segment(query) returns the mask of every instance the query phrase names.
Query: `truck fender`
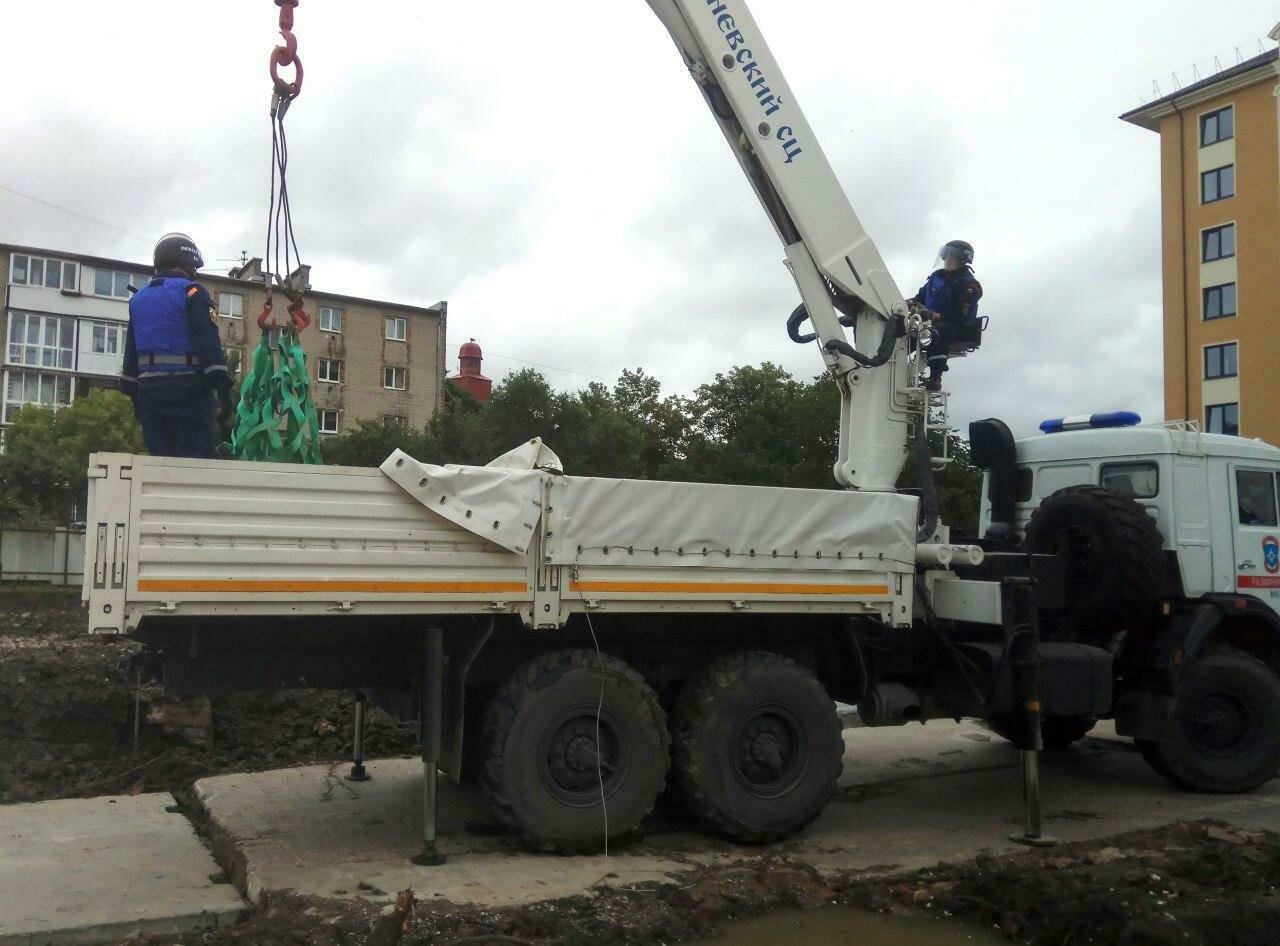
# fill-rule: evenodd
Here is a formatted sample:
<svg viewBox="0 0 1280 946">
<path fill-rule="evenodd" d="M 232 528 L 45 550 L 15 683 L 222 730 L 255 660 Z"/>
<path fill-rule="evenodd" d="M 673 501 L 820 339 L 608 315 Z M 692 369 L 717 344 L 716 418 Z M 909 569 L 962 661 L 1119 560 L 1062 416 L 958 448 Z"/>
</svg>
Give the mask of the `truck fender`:
<svg viewBox="0 0 1280 946">
<path fill-rule="evenodd" d="M 1183 669 L 1205 653 L 1216 633 L 1233 620 L 1247 618 L 1252 625 L 1262 627 L 1280 649 L 1280 620 L 1270 608 L 1250 596 L 1230 595 L 1208 595 L 1203 602 L 1171 619 L 1160 636 L 1158 644 L 1138 661 L 1148 667 L 1144 688 L 1125 692 L 1117 700 L 1115 712 L 1116 729 L 1119 734 L 1141 739 L 1164 741 L 1171 739 L 1179 677 Z"/>
<path fill-rule="evenodd" d="M 1180 664 L 1188 663 L 1199 656 L 1210 642 L 1210 637 L 1224 626 L 1245 624 L 1261 631 L 1261 640 L 1266 642 L 1268 650 L 1273 653 L 1280 649 L 1280 619 L 1272 609 L 1258 599 L 1246 594 L 1212 594 L 1203 596 L 1216 612 L 1216 622 L 1198 621 L 1181 645 Z M 1248 643 L 1232 642 L 1246 653 L 1253 649 Z M 1257 653 L 1253 654 L 1266 661 L 1267 653 Z M 1258 642 L 1257 638 L 1250 642 L 1256 646 Z"/>
<path fill-rule="evenodd" d="M 1217 602 L 1206 602 L 1175 618 L 1166 630 L 1161 665 L 1166 675 L 1171 693 L 1176 683 L 1177 674 L 1181 666 L 1193 660 L 1204 650 L 1209 638 L 1222 622 L 1223 613 Z"/>
</svg>

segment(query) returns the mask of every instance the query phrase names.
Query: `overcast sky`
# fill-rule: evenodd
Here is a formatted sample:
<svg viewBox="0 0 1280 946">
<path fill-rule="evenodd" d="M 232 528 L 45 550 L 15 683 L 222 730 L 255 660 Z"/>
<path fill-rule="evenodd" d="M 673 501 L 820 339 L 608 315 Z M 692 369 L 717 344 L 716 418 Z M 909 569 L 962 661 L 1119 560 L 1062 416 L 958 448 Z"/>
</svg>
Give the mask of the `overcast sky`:
<svg viewBox="0 0 1280 946">
<path fill-rule="evenodd" d="M 299 244 L 319 289 L 427 305 L 448 299 L 451 362 L 468 335 L 484 344 L 487 374 L 499 378 L 525 360 L 564 369 L 545 372 L 558 387 L 574 387 L 639 365 L 681 393 L 735 365 L 775 361 L 805 378 L 821 369 L 816 348 L 790 344 L 782 326 L 798 299 L 776 238 L 665 32 L 643 0 L 459 3 L 302 1 L 295 27 L 306 69 L 305 90 L 289 115 L 292 193 Z M 1280 17 L 1275 0 L 1099 0 L 972 3 L 752 0 L 751 7 L 856 208 L 907 296 L 922 282 L 940 244 L 953 237 L 973 241 L 991 329 L 982 353 L 956 364 L 949 378 L 957 426 L 976 416 L 1002 416 L 1022 435 L 1047 416 L 1125 407 L 1161 418 L 1158 137 L 1115 118 L 1151 93 L 1151 80 L 1240 47 L 1249 55 Z M 111 224 L 101 226 L 0 189 L 0 240 L 144 261 L 157 234 L 179 228 L 195 236 L 212 268 L 225 269 L 241 250 L 262 254 L 270 151 L 267 62 L 277 9 L 271 1 L 63 0 L 55 17 L 40 3 L 7 8 L 0 132 L 0 185 Z"/>
</svg>

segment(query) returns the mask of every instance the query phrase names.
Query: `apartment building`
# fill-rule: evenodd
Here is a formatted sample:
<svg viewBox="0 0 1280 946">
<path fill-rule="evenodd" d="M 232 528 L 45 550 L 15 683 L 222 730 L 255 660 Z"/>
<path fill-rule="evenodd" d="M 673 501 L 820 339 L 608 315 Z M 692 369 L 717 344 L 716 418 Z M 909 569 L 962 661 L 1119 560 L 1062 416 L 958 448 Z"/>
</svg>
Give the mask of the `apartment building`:
<svg viewBox="0 0 1280 946">
<path fill-rule="evenodd" d="M 1275 288 L 1280 259 L 1280 57 L 1274 48 L 1120 116 L 1125 121 L 1160 134 L 1165 388 L 1165 417 L 1198 421 L 1203 430 L 1260 438 L 1280 445 L 1280 292 Z M 1280 41 L 1280 25 L 1270 36 Z"/>
<path fill-rule="evenodd" d="M 55 250 L 0 244 L 0 284 L 5 287 L 3 312 L 6 336 L 0 427 L 10 424 L 16 411 L 30 403 L 58 409 L 95 387 L 119 388 L 131 287 L 142 287 L 150 277 L 150 266 Z M 307 289 L 304 299 L 313 324 L 300 335 L 307 355 L 322 432 L 333 435 L 363 420 L 390 420 L 418 426 L 426 423 L 439 402 L 445 377 L 446 302 L 420 307 Z M 200 279 L 216 301 L 218 330 L 230 357 L 243 371 L 262 334 L 256 323 L 265 298 L 260 261 L 255 258 L 225 276 L 202 274 Z M 278 297 L 277 311 L 283 316 L 286 300 Z"/>
</svg>

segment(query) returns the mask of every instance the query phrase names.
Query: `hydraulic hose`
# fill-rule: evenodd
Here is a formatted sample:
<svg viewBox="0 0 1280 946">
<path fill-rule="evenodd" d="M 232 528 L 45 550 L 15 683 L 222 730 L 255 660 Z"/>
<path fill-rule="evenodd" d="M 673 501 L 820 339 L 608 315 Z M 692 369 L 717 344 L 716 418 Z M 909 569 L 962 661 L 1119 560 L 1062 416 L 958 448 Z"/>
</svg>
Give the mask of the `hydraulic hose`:
<svg viewBox="0 0 1280 946">
<path fill-rule="evenodd" d="M 855 349 L 845 341 L 838 339 L 831 339 L 825 343 L 824 348 L 828 351 L 845 355 L 864 368 L 876 368 L 888 363 L 892 359 L 898 338 L 902 335 L 902 329 L 896 319 L 887 324 L 878 349 L 875 355 L 868 357 Z M 806 344 L 817 339 L 817 333 L 800 333 L 799 326 L 809 318 L 807 307 L 803 303 L 793 311 L 787 322 L 787 333 L 795 343 Z"/>
<path fill-rule="evenodd" d="M 917 535 L 917 542 L 924 542 L 932 537 L 937 528 L 940 516 L 939 502 L 929 446 L 926 420 L 922 417 L 917 427 L 917 432 L 912 445 L 912 452 L 916 475 L 922 494 L 922 504 L 923 520 Z"/>
</svg>

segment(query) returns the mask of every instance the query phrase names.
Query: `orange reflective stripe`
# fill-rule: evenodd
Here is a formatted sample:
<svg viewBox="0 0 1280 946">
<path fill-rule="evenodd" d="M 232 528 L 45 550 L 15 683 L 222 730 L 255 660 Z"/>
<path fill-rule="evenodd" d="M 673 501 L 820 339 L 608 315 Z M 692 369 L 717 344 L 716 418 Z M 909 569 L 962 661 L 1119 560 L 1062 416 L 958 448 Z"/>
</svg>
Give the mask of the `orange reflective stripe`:
<svg viewBox="0 0 1280 946">
<path fill-rule="evenodd" d="M 887 585 L 879 584 L 792 583 L 770 582 L 680 582 L 644 581 L 575 581 L 569 587 L 576 592 L 656 594 L 731 594 L 863 596 L 887 596 L 891 593 Z"/>
<path fill-rule="evenodd" d="M 198 293 L 198 287 L 193 285 L 189 289 L 187 294 L 189 297 L 194 296 Z"/>
<path fill-rule="evenodd" d="M 380 594 L 460 594 L 523 593 L 529 591 L 525 582 L 348 580 L 239 579 L 142 579 L 138 583 L 138 592 L 237 593 L 319 593 L 342 592 Z"/>
</svg>

